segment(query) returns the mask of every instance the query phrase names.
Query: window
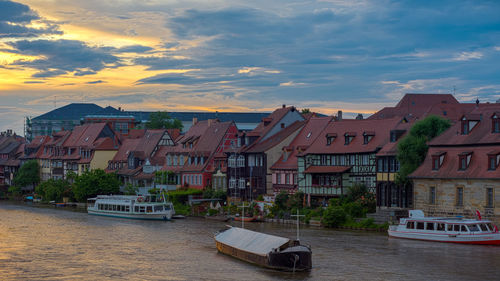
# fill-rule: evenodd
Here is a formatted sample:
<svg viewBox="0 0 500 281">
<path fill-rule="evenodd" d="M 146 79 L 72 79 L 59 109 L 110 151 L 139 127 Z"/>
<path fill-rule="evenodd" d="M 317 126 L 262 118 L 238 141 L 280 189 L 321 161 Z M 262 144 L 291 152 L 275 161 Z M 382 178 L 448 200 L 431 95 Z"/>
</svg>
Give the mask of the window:
<svg viewBox="0 0 500 281">
<path fill-rule="evenodd" d="M 290 183 L 290 176 L 292 175 L 288 174 L 285 174 L 285 184 L 289 185 Z"/>
<path fill-rule="evenodd" d="M 462 132 L 460 132 L 464 135 L 468 134 L 469 133 L 468 124 L 467 120 L 463 119 L 465 120 L 462 120 L 462 124 L 461 126 Z"/>
<path fill-rule="evenodd" d="M 463 206 L 463 187 L 457 187 L 456 192 L 456 205 L 459 206 Z"/>
<path fill-rule="evenodd" d="M 420 229 L 423 230 L 424 228 L 424 222 L 417 222 L 416 229 Z"/>
<path fill-rule="evenodd" d="M 431 163 L 433 163 L 432 168 L 432 170 L 438 170 L 440 168 L 439 161 L 439 157 L 433 156 L 432 159 L 433 162 Z"/>
<path fill-rule="evenodd" d="M 490 154 L 492 155 L 488 155 L 488 170 L 496 170 L 497 166 L 497 159 L 498 155 L 496 155 Z"/>
<path fill-rule="evenodd" d="M 414 229 L 415 224 L 412 220 L 411 222 L 407 222 L 406 228 L 409 229 Z"/>
<path fill-rule="evenodd" d="M 486 207 L 490 208 L 494 207 L 493 205 L 494 197 L 493 188 L 486 188 Z"/>
<path fill-rule="evenodd" d="M 182 155 L 180 156 L 179 165 L 184 165 L 185 161 L 184 163 L 184 156 Z"/>
<path fill-rule="evenodd" d="M 472 155 L 472 152 L 464 152 L 459 154 L 459 170 L 466 170 L 468 167 L 470 163 Z"/>
<path fill-rule="evenodd" d="M 243 155 L 239 155 L 241 156 L 238 156 L 237 161 L 237 166 L 240 167 L 245 167 L 245 157 Z"/>
<path fill-rule="evenodd" d="M 349 145 L 353 140 L 354 136 L 354 134 L 346 133 L 345 136 L 345 145 Z"/>
<path fill-rule="evenodd" d="M 236 186 L 236 180 L 233 176 L 231 179 L 230 177 L 229 184 L 229 188 L 235 188 Z"/>
<path fill-rule="evenodd" d="M 468 232 L 466 225 L 461 225 L 460 233 L 461 232 Z"/>
<path fill-rule="evenodd" d="M 450 231 L 448 232 L 453 231 L 453 225 L 451 224 L 447 224 L 447 231 Z"/>
<path fill-rule="evenodd" d="M 438 231 L 445 231 L 445 224 L 443 223 L 438 223 L 436 229 Z"/>
<path fill-rule="evenodd" d="M 236 155 L 231 155 L 228 160 L 228 167 L 235 168 L 236 166 Z"/>
<path fill-rule="evenodd" d="M 336 137 L 336 134 L 329 133 L 327 134 L 326 135 L 326 145 L 328 146 L 332 144 Z"/>
<path fill-rule="evenodd" d="M 248 166 L 253 167 L 255 166 L 255 155 L 248 155 Z"/>
<path fill-rule="evenodd" d="M 240 178 L 238 184 L 239 189 L 245 189 L 245 180 L 244 178 Z"/>
<path fill-rule="evenodd" d="M 427 222 L 426 225 L 426 230 L 434 230 L 434 223 Z"/>
<path fill-rule="evenodd" d="M 492 133 L 500 133 L 500 120 L 497 116 L 496 113 L 492 118 Z"/>
<path fill-rule="evenodd" d="M 169 155 L 167 155 L 166 160 L 166 164 L 167 166 L 171 166 L 171 156 Z"/>
<path fill-rule="evenodd" d="M 383 172 L 383 165 L 384 159 L 382 158 L 378 158 L 377 161 L 377 171 L 379 172 Z"/>
<path fill-rule="evenodd" d="M 281 174 L 279 173 L 276 174 L 277 180 L 277 184 L 281 184 Z"/>
<path fill-rule="evenodd" d="M 429 204 L 435 204 L 436 198 L 436 188 L 434 187 L 430 187 L 429 190 Z"/>
<path fill-rule="evenodd" d="M 456 232 L 459 232 L 460 230 L 460 225 L 454 225 L 454 229 L 452 229 Z"/>
</svg>

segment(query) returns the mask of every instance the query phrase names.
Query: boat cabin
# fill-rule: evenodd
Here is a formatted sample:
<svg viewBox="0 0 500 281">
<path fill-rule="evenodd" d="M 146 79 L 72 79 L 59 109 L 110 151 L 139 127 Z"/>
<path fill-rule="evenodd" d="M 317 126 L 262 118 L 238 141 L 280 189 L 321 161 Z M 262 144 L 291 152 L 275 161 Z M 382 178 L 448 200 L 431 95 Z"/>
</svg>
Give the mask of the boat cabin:
<svg viewBox="0 0 500 281">
<path fill-rule="evenodd" d="M 435 219 L 435 221 L 406 220 L 406 230 L 419 231 L 428 232 L 432 231 L 437 233 L 442 232 L 443 234 L 454 233 L 471 234 L 488 233 L 492 233 L 496 231 L 494 226 L 489 222 L 476 222 L 470 223 L 457 219 L 457 221 L 453 221 L 450 219 L 439 221 L 441 219 Z"/>
</svg>

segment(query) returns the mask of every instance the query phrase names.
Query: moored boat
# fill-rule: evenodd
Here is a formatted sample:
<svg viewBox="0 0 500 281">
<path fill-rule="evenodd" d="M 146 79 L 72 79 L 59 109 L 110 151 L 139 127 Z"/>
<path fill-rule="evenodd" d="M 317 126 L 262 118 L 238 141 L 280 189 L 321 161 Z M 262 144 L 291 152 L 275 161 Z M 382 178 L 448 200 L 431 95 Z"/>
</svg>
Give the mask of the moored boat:
<svg viewBox="0 0 500 281">
<path fill-rule="evenodd" d="M 164 196 L 156 195 L 135 196 L 117 195 L 99 195 L 95 198 L 89 198 L 87 202 L 87 208 L 88 214 L 95 215 L 114 217 L 135 219 L 156 220 L 170 220 L 175 213 L 172 203 L 165 200 Z"/>
<path fill-rule="evenodd" d="M 311 258 L 312 254 L 310 247 L 301 245 L 299 241 L 277 236 L 262 233 L 236 227 L 230 227 L 215 234 L 215 239 L 217 248 L 219 252 L 226 254 L 244 261 L 262 266 L 268 268 L 287 271 L 301 271 L 310 270 L 312 266 Z"/>
<path fill-rule="evenodd" d="M 421 210 L 410 210 L 408 218 L 402 218 L 398 225 L 394 225 L 389 227 L 388 233 L 390 237 L 423 240 L 442 242 L 470 244 L 500 245 L 500 233 L 495 225 L 490 220 L 472 219 L 466 219 L 459 217 L 425 217 Z"/>
</svg>

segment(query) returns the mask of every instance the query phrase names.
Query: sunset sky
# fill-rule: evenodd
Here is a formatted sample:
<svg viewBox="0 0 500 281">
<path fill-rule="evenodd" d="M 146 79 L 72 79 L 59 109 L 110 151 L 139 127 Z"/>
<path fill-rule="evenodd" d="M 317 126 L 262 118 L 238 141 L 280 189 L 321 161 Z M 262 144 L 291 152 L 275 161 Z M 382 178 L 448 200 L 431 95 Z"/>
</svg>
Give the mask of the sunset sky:
<svg viewBox="0 0 500 281">
<path fill-rule="evenodd" d="M 268 0 L 221 0 L 205 1 L 183 0 L 170 1 L 152 0 L 96 0 L 74 1 L 54 0 L 0 1 L 0 132 L 11 128 L 21 135 L 25 116 L 37 116 L 58 107 L 75 102 L 89 102 L 132 110 L 203 111 L 270 111 L 284 103 L 328 114 L 341 110 L 346 112 L 368 114 L 386 106 L 393 106 L 404 93 L 454 93 L 459 101 L 495 102 L 500 96 L 500 1 L 406 1 L 322 0 L 318 1 Z"/>
</svg>

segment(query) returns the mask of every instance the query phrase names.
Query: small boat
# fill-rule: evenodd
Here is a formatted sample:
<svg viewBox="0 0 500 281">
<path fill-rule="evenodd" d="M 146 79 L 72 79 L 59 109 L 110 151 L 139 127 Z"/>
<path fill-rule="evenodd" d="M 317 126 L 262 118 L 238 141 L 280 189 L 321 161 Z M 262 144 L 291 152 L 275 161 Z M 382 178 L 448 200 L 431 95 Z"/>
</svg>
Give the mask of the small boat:
<svg viewBox="0 0 500 281">
<path fill-rule="evenodd" d="M 389 227 L 388 233 L 390 237 L 424 240 L 442 242 L 469 244 L 500 245 L 500 233 L 495 225 L 490 220 L 481 220 L 479 213 L 477 219 L 467 219 L 459 217 L 425 217 L 422 210 L 409 210 L 409 218 L 402 218 L 398 225 L 393 225 Z"/>
<path fill-rule="evenodd" d="M 312 254 L 310 247 L 302 245 L 298 240 L 291 240 L 287 238 L 271 235 L 253 231 L 242 228 L 228 226 L 228 229 L 223 230 L 215 234 L 214 238 L 216 243 L 217 250 L 222 253 L 239 259 L 244 261 L 268 268 L 287 271 L 301 271 L 310 270 L 312 266 L 311 258 Z"/>
<path fill-rule="evenodd" d="M 89 198 L 87 201 L 87 208 L 88 214 L 113 217 L 134 219 L 155 220 L 170 220 L 175 213 L 174 208 L 172 203 L 165 200 L 164 196 L 158 195 L 133 196 L 119 195 L 99 195 L 95 198 Z"/>
<path fill-rule="evenodd" d="M 247 217 L 235 216 L 234 219 L 234 221 L 236 221 L 251 222 L 256 221 L 256 218 L 254 217 Z"/>
</svg>

